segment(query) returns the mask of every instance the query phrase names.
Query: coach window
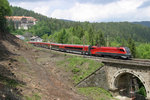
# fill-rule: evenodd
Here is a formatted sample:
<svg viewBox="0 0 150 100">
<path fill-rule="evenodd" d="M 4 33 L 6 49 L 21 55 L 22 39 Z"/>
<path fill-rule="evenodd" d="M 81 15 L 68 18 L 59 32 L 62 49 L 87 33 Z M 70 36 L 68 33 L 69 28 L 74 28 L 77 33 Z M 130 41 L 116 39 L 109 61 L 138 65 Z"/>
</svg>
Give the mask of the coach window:
<svg viewBox="0 0 150 100">
<path fill-rule="evenodd" d="M 96 48 L 92 48 L 90 49 L 94 49 Z"/>
<path fill-rule="evenodd" d="M 123 48 L 122 50 L 121 48 L 120 51 L 124 52 Z"/>
</svg>

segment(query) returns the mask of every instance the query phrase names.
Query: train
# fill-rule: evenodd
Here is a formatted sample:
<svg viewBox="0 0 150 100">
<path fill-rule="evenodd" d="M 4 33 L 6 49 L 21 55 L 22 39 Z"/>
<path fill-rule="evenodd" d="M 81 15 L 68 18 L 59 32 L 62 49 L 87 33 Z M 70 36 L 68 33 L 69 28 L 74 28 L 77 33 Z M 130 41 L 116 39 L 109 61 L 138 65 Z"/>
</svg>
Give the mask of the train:
<svg viewBox="0 0 150 100">
<path fill-rule="evenodd" d="M 107 56 L 115 58 L 127 59 L 131 59 L 132 57 L 130 50 L 128 47 L 103 47 L 87 45 L 82 45 L 66 44 L 54 43 L 38 42 L 33 42 L 31 41 L 27 43 L 31 44 L 32 44 L 32 45 L 46 48 L 56 50 L 67 52 L 78 52 L 82 54 L 87 55 L 100 56 L 102 57 Z"/>
</svg>

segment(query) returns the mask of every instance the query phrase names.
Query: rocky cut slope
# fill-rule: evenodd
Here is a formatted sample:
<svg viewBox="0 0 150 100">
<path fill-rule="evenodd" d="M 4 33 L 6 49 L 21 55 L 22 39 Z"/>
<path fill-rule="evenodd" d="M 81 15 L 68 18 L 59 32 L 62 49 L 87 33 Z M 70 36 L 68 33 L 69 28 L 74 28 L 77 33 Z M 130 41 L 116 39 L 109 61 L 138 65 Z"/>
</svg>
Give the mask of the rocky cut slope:
<svg viewBox="0 0 150 100">
<path fill-rule="evenodd" d="M 6 36 L 0 39 L 0 100 L 52 100 L 82 100 L 87 100 L 87 98 L 83 96 L 76 93 L 75 90 L 69 82 L 65 81 L 65 77 L 64 79 L 60 78 L 61 74 L 57 73 L 62 71 L 58 69 L 54 66 L 56 66 L 55 61 L 61 59 L 63 58 L 61 58 L 55 59 L 54 57 L 58 55 L 56 54 L 52 54 L 49 50 L 45 52 L 39 49 L 34 48 L 10 34 L 6 34 Z M 41 59 L 41 57 L 45 58 L 49 58 L 47 59 Z"/>
</svg>

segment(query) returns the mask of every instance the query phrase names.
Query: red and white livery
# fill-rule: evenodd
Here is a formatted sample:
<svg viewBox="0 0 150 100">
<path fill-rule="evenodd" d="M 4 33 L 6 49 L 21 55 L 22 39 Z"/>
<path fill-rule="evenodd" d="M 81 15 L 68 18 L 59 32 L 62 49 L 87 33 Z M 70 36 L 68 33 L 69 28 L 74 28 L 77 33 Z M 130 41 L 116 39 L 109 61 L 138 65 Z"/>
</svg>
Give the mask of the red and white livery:
<svg viewBox="0 0 150 100">
<path fill-rule="evenodd" d="M 92 55 L 101 56 L 108 56 L 116 58 L 122 58 L 127 59 L 131 58 L 131 56 L 130 49 L 127 47 L 101 47 L 95 46 L 85 45 L 81 45 L 65 44 L 53 43 L 37 42 L 28 42 L 29 44 L 33 44 L 33 45 L 42 47 L 47 48 L 49 48 L 62 51 L 69 52 L 80 52 L 82 54 Z"/>
</svg>

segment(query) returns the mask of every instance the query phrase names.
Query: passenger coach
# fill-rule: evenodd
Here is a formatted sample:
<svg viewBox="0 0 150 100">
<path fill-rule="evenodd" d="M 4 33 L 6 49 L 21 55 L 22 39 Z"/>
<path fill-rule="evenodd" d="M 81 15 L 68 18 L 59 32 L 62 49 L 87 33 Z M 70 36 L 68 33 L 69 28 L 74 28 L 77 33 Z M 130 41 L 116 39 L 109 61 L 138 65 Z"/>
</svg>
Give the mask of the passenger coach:
<svg viewBox="0 0 150 100">
<path fill-rule="evenodd" d="M 65 44 L 53 43 L 36 42 L 35 42 L 28 42 L 29 44 L 33 44 L 33 45 L 42 47 L 47 48 L 49 48 L 62 51 L 69 52 L 80 52 L 81 54 L 85 54 L 99 56 L 109 56 L 115 58 L 120 58 L 127 59 L 131 58 L 131 53 L 129 48 L 127 47 L 100 47 L 96 46 L 82 45 Z"/>
</svg>

